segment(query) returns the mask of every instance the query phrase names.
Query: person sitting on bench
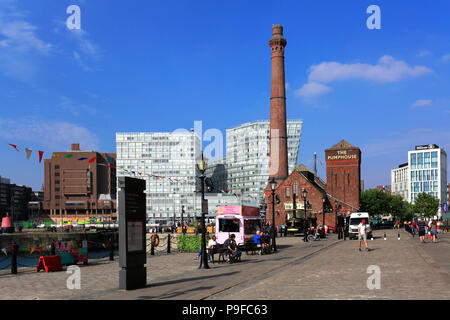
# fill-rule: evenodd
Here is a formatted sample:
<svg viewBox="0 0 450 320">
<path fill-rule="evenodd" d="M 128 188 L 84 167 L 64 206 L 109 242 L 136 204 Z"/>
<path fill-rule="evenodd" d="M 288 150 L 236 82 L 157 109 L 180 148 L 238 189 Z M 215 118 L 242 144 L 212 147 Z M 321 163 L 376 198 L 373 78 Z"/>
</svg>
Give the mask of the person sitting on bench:
<svg viewBox="0 0 450 320">
<path fill-rule="evenodd" d="M 224 244 L 223 244 L 226 249 L 228 249 L 229 253 L 229 257 L 227 262 L 232 263 L 236 261 L 238 256 L 238 247 L 235 240 L 235 235 L 233 234 L 231 234 L 227 240 L 225 240 Z"/>
<path fill-rule="evenodd" d="M 263 249 L 262 236 L 262 232 L 258 230 L 255 235 L 253 239 L 253 241 L 257 247 L 260 250 L 258 254 L 263 254 Z"/>
</svg>

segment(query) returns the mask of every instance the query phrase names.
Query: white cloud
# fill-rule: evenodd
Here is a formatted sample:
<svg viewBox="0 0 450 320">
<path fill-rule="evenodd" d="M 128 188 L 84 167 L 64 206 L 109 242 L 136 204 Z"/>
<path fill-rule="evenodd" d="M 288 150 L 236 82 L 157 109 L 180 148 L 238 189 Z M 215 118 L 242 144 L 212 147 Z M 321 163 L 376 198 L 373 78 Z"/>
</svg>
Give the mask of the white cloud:
<svg viewBox="0 0 450 320">
<path fill-rule="evenodd" d="M 80 143 L 84 149 L 98 150 L 99 141 L 96 135 L 92 133 L 86 128 L 70 123 L 63 121 L 40 121 L 33 119 L 10 119 L 0 118 L 0 137 L 9 141 L 18 142 L 28 142 L 37 144 L 43 147 L 53 149 L 45 151 L 51 152 L 53 150 L 64 150 L 69 148 L 71 143 Z"/>
<path fill-rule="evenodd" d="M 443 62 L 447 62 L 450 61 L 450 54 L 445 54 L 444 56 L 443 54 L 442 60 Z"/>
<path fill-rule="evenodd" d="M 344 64 L 336 62 L 325 62 L 311 67 L 311 72 L 309 76 L 309 81 L 313 81 L 325 83 L 348 80 L 363 80 L 381 83 L 388 83 L 397 82 L 404 79 L 422 76 L 432 72 L 429 68 L 422 66 L 411 67 L 403 61 L 396 61 L 393 57 L 385 55 L 379 59 L 378 64 L 374 65 L 363 63 Z"/>
<path fill-rule="evenodd" d="M 325 85 L 315 82 L 309 82 L 311 83 L 307 83 L 304 85 L 299 89 L 295 91 L 296 96 L 306 98 L 310 98 L 319 96 L 331 92 L 332 90 L 331 88 Z"/>
<path fill-rule="evenodd" d="M 85 104 L 81 103 L 79 103 L 65 96 L 61 96 L 63 97 L 60 97 L 60 102 L 58 105 L 62 110 L 67 111 L 71 113 L 75 116 L 79 116 L 81 112 L 82 113 L 88 113 L 92 115 L 96 114 L 96 109 L 92 108 Z"/>
<path fill-rule="evenodd" d="M 17 9 L 16 2 L 11 0 L 5 1 L 0 1 L 0 72 L 8 76 L 23 81 L 29 81 L 38 73 L 39 67 L 39 57 L 47 56 L 53 51 L 53 45 L 39 38 L 38 33 L 38 28 L 34 25 L 27 21 L 28 16 L 28 12 Z"/>
<path fill-rule="evenodd" d="M 378 83 L 392 83 L 411 78 L 419 77 L 431 73 L 432 70 L 424 66 L 409 66 L 405 61 L 395 60 L 392 56 L 385 55 L 379 59 L 377 64 L 373 65 L 365 63 L 348 63 L 348 64 L 336 62 L 323 62 L 310 68 L 310 72 L 308 78 L 308 83 L 298 90 L 299 96 L 305 96 L 309 93 L 319 96 L 330 92 L 332 89 L 324 85 L 329 83 L 341 81 L 361 80 Z"/>
<path fill-rule="evenodd" d="M 432 100 L 424 99 L 420 100 L 416 100 L 411 106 L 413 108 L 427 107 L 431 107 L 432 105 Z"/>
<path fill-rule="evenodd" d="M 419 52 L 416 56 L 418 57 L 422 57 L 431 56 L 432 54 L 432 52 L 428 50 L 423 50 Z"/>
</svg>

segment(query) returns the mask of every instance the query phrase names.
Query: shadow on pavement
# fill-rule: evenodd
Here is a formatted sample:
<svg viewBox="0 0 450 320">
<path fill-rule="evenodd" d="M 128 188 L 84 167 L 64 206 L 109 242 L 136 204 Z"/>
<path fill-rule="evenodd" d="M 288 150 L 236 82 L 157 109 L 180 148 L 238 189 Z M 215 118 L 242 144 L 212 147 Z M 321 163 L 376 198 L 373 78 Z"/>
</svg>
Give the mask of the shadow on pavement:
<svg viewBox="0 0 450 320">
<path fill-rule="evenodd" d="M 216 278 L 220 277 L 233 275 L 239 273 L 238 271 L 234 271 L 234 272 L 225 273 L 206 276 L 197 277 L 191 278 L 186 278 L 169 281 L 154 283 L 146 286 L 146 288 L 155 287 L 173 284 L 181 283 L 191 281 L 202 280 L 210 278 Z"/>
<path fill-rule="evenodd" d="M 159 299 L 167 299 L 174 298 L 181 295 L 186 293 L 195 291 L 208 290 L 214 288 L 213 286 L 209 286 L 205 287 L 199 287 L 187 290 L 179 291 L 172 292 L 168 294 L 165 294 L 157 296 L 141 296 L 136 299 L 138 300 Z"/>
</svg>

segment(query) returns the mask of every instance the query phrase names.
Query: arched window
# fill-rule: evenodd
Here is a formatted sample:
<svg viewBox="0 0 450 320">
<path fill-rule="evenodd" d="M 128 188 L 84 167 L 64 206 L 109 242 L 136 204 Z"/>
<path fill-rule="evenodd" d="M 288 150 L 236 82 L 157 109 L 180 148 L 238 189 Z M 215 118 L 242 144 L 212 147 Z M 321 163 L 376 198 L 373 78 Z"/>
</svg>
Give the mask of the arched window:
<svg viewBox="0 0 450 320">
<path fill-rule="evenodd" d="M 297 196 L 299 195 L 298 190 L 298 183 L 296 182 L 294 182 L 293 187 L 293 193 L 297 195 Z"/>
</svg>

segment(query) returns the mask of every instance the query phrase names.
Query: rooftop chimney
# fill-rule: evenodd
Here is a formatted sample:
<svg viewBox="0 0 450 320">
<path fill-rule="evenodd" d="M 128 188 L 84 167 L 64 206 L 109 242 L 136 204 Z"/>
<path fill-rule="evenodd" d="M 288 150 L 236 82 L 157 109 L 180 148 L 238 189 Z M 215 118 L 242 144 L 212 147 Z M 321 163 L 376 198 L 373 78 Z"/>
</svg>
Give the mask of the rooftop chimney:
<svg viewBox="0 0 450 320">
<path fill-rule="evenodd" d="M 71 144 L 71 151 L 80 151 L 80 144 L 78 143 L 75 143 Z"/>
</svg>

